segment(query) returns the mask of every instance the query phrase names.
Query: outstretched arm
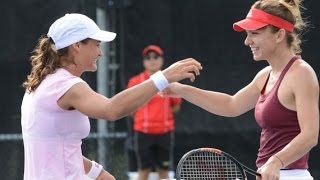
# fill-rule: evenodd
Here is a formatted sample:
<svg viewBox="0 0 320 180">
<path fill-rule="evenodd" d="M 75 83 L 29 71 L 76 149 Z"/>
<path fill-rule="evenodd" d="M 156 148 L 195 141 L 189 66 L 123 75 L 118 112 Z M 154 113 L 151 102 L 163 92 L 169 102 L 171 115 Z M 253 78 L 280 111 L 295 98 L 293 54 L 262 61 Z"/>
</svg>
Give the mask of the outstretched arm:
<svg viewBox="0 0 320 180">
<path fill-rule="evenodd" d="M 179 95 L 186 100 L 212 113 L 217 115 L 229 117 L 233 117 L 238 116 L 254 108 L 257 101 L 260 95 L 260 92 L 268 75 L 270 71 L 269 66 L 260 71 L 253 80 L 252 82 L 233 95 L 231 95 L 224 93 L 207 90 L 205 90 L 191 86 L 178 83 L 174 83 L 170 84 L 168 88 L 175 94 Z"/>
<path fill-rule="evenodd" d="M 205 90 L 187 85 L 185 85 L 178 83 L 174 83 L 168 86 L 174 93 L 178 94 L 186 100 L 214 114 L 222 116 L 233 117 L 238 116 L 252 109 L 254 106 L 259 96 L 259 91 L 254 85 L 250 84 L 232 96 L 224 93 L 206 90 Z"/>
<path fill-rule="evenodd" d="M 158 92 L 158 90 L 153 80 L 149 79 L 144 82 L 140 84 L 125 90 L 119 93 L 110 99 L 99 94 L 92 90 L 87 84 L 83 83 L 79 83 L 71 87 L 66 93 L 57 103 L 64 109 L 74 108 L 85 114 L 90 117 L 94 118 L 98 118 L 112 120 L 116 120 L 127 115 L 128 115 L 144 104 L 146 102 L 154 95 Z M 202 68 L 200 63 L 193 59 L 186 59 L 175 63 L 166 69 L 161 72 L 169 82 L 175 82 L 183 79 L 188 78 L 192 81 L 195 79 L 195 75 L 199 75 Z"/>
</svg>

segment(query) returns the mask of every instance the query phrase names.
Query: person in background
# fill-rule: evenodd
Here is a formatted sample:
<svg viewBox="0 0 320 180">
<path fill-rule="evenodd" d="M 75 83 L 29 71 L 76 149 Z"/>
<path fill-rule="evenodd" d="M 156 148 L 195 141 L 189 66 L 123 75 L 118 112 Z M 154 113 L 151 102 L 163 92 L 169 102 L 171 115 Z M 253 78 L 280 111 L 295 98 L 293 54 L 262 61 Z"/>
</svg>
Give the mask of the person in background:
<svg viewBox="0 0 320 180">
<path fill-rule="evenodd" d="M 156 94 L 144 105 L 135 111 L 133 117 L 133 141 L 138 167 L 138 180 L 147 180 L 151 171 L 155 168 L 158 173 L 160 179 L 164 179 L 168 178 L 168 174 L 172 161 L 174 141 L 174 135 L 175 123 L 174 114 L 180 110 L 181 102 L 182 102 L 180 97 L 175 97 L 161 96 Z M 142 52 L 142 60 L 144 68 L 144 71 L 130 79 L 128 83 L 128 89 L 142 83 L 149 79 L 154 74 L 162 69 L 164 62 L 164 52 L 158 45 L 147 45 Z"/>
<path fill-rule="evenodd" d="M 252 82 L 233 95 L 217 92 L 204 90 L 190 86 L 176 83 L 169 86 L 170 91 L 181 96 L 188 101 L 212 113 L 223 116 L 232 117 L 238 116 L 252 109 L 255 109 L 255 117 L 256 121 L 262 130 L 260 140 L 260 147 L 257 155 L 256 164 L 259 172 L 262 176 L 256 179 L 269 180 L 278 180 L 279 178 L 294 179 L 298 177 L 305 180 L 309 180 L 313 179 L 308 170 L 308 161 L 310 150 L 318 143 L 319 129 L 319 83 L 314 69 L 301 57 L 300 38 L 300 34 L 305 26 L 300 10 L 301 1 L 297 0 L 259 0 L 254 3 L 249 12 L 246 18 L 235 23 L 233 27 L 235 31 L 245 31 L 247 36 L 244 42 L 250 48 L 255 61 L 259 61 L 266 60 L 269 65 L 258 72 Z"/>
<path fill-rule="evenodd" d="M 85 174 L 92 179 L 105 180 L 112 180 L 116 179 L 99 164 L 83 156 L 81 148 L 82 139 L 88 136 L 90 129 L 89 117 L 114 121 L 130 114 L 160 91 L 164 89 L 169 83 L 189 78 L 193 81 L 202 68 L 200 63 L 191 58 L 179 61 L 162 71 L 157 72 L 148 80 L 136 86 L 123 91 L 110 98 L 97 93 L 80 77 L 84 72 L 97 70 L 97 62 L 102 53 L 100 46 L 101 42 L 112 41 L 117 34 L 100 29 L 93 20 L 82 14 L 71 13 L 57 19 L 50 27 L 47 35 L 40 38 L 30 58 L 32 68 L 23 85 L 25 92 L 21 107 L 21 121 L 24 149 L 24 180 L 78 180 L 83 179 Z"/>
</svg>

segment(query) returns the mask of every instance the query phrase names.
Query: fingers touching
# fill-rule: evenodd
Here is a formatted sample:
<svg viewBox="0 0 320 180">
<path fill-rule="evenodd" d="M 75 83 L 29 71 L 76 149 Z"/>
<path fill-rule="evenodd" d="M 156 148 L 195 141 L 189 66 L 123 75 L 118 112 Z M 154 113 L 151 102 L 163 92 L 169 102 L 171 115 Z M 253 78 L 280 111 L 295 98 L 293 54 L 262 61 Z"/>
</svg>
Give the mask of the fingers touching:
<svg viewBox="0 0 320 180">
<path fill-rule="evenodd" d="M 196 75 L 200 75 L 200 70 L 202 70 L 202 68 L 201 63 L 192 58 L 186 58 L 188 59 L 181 60 L 173 64 L 169 67 L 163 71 L 164 75 L 165 75 L 169 82 L 174 82 L 179 81 L 186 78 L 190 79 L 193 83 Z"/>
</svg>

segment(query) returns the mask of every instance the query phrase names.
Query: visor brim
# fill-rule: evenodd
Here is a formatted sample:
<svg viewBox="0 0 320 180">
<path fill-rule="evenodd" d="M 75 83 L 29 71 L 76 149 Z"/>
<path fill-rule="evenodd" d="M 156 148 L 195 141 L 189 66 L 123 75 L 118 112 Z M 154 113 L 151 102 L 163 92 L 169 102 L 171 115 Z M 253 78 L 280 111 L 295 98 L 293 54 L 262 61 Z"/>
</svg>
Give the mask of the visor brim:
<svg viewBox="0 0 320 180">
<path fill-rule="evenodd" d="M 264 27 L 268 25 L 267 23 L 260 22 L 255 20 L 249 19 L 245 19 L 241 20 L 233 24 L 233 29 L 238 32 L 241 32 L 245 30 L 256 30 Z"/>
</svg>

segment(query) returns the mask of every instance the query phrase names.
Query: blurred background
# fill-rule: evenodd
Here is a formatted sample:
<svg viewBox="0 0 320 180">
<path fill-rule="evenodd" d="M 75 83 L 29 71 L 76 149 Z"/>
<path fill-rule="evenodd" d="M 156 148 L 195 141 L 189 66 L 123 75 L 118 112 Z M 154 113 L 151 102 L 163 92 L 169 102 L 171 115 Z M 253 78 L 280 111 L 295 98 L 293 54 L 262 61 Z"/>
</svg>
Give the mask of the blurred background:
<svg viewBox="0 0 320 180">
<path fill-rule="evenodd" d="M 48 28 L 53 21 L 66 13 L 76 12 L 85 14 L 106 27 L 106 29 L 117 33 L 116 40 L 105 45 L 105 60 L 102 64 L 108 67 L 101 73 L 85 73 L 82 78 L 86 80 L 92 88 L 105 94 L 109 97 L 126 88 L 128 79 L 143 70 L 141 52 L 144 47 L 149 44 L 157 44 L 164 49 L 166 67 L 178 60 L 189 57 L 193 57 L 201 62 L 204 68 L 201 74 L 192 85 L 205 89 L 220 91 L 233 94 L 250 82 L 257 72 L 268 64 L 264 62 L 254 62 L 250 51 L 244 44 L 245 34 L 233 32 L 232 23 L 245 17 L 254 0 L 105 0 L 58 0 L 54 1 L 32 0 L 0 1 L 1 26 L 0 57 L 0 77 L 1 87 L 0 118 L 1 122 L 0 131 L 0 179 L 7 180 L 23 180 L 23 145 L 21 136 L 20 113 L 20 106 L 24 91 L 21 85 L 30 71 L 29 56 L 40 36 L 47 33 Z M 255 168 L 255 160 L 259 142 L 260 131 L 254 119 L 252 111 L 235 118 L 225 118 L 211 114 L 185 101 L 182 104 L 182 109 L 176 116 L 176 126 L 173 171 L 182 155 L 191 149 L 204 146 L 219 148 L 233 155 L 249 167 Z M 118 121 L 113 122 L 91 119 L 92 128 L 90 136 L 83 141 L 83 154 L 102 163 L 117 179 L 122 180 L 128 179 L 127 174 L 128 170 L 127 155 L 129 147 L 128 133 L 131 128 L 131 117 L 126 117 Z M 312 0 L 305 0 L 303 4 L 306 8 L 304 15 L 311 24 L 311 28 L 304 36 L 302 57 L 314 67 L 319 79 L 320 67 L 319 43 L 320 39 L 320 1 Z M 309 164 L 311 173 L 315 179 L 320 179 L 320 150 L 319 145 L 312 149 Z M 101 77 L 107 83 L 101 84 Z M 191 84 L 188 80 L 182 83 Z"/>
</svg>

